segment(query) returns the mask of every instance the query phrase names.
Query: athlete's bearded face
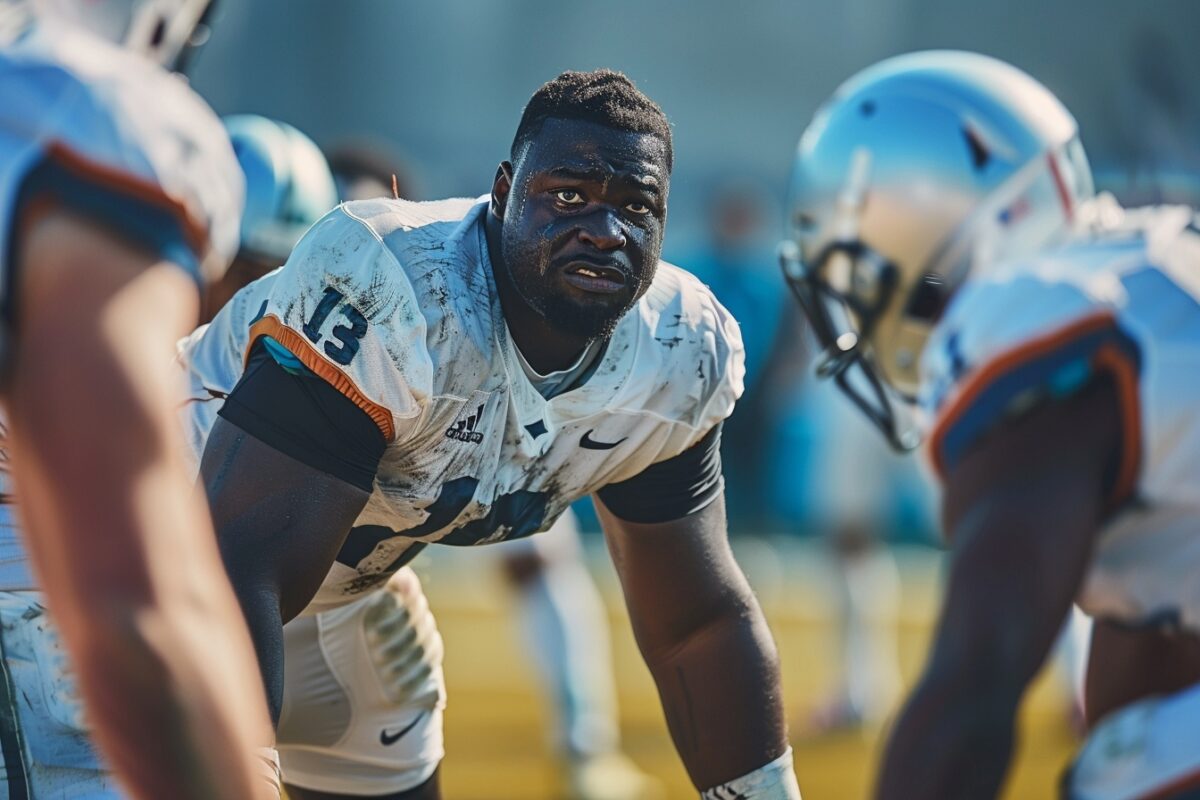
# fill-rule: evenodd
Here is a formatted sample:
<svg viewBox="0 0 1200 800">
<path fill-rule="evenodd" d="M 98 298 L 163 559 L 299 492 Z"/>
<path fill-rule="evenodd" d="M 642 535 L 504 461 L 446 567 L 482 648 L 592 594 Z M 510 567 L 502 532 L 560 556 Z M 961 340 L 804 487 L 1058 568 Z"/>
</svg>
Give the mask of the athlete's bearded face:
<svg viewBox="0 0 1200 800">
<path fill-rule="evenodd" d="M 512 165 L 503 164 L 493 188 L 494 206 L 498 197 L 502 212 L 501 254 L 512 285 L 525 303 L 555 328 L 573 336 L 591 339 L 609 336 L 620 319 L 649 288 L 659 259 L 665 225 L 669 179 L 665 143 L 657 136 L 626 131 L 578 120 L 548 119 Z"/>
</svg>

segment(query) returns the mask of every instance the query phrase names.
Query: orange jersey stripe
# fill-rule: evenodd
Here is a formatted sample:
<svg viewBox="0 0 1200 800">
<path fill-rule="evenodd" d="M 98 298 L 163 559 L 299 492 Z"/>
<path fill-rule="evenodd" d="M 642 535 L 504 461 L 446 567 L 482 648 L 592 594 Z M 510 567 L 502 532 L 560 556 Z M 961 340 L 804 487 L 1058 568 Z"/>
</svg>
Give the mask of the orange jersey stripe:
<svg viewBox="0 0 1200 800">
<path fill-rule="evenodd" d="M 385 407 L 371 400 L 359 389 L 351 378 L 320 355 L 306 338 L 287 327 L 274 315 L 267 315 L 251 325 L 249 341 L 244 359 L 248 359 L 253 343 L 261 336 L 269 336 L 286 348 L 308 368 L 361 408 L 379 427 L 387 442 L 395 440 L 395 429 L 391 412 Z"/>
<path fill-rule="evenodd" d="M 987 362 L 967 380 L 937 417 L 929 439 L 931 461 L 939 477 L 945 481 L 944 440 L 947 434 L 987 389 L 999 378 L 1076 340 L 1117 325 L 1114 313 L 1109 310 L 1101 310 L 1048 333 L 1017 345 Z M 1116 379 L 1123 428 L 1122 439 L 1122 460 L 1113 489 L 1113 503 L 1123 501 L 1134 488 L 1141 457 L 1141 419 L 1137 368 L 1128 355 L 1112 344 L 1101 346 L 1093 356 L 1093 365 L 1108 372 Z"/>
<path fill-rule="evenodd" d="M 206 253 L 209 235 L 207 225 L 193 215 L 182 202 L 171 197 L 156 183 L 133 175 L 127 172 L 89 159 L 71 149 L 61 142 L 52 142 L 47 151 L 49 157 L 63 166 L 66 170 L 82 176 L 92 182 L 113 188 L 122 193 L 167 210 L 180 221 L 183 230 L 197 257 L 201 258 Z"/>
<path fill-rule="evenodd" d="M 1200 787 L 1200 769 L 1177 779 L 1166 786 L 1156 788 L 1149 794 L 1141 796 L 1138 800 L 1167 800 L 1181 792 Z"/>
</svg>

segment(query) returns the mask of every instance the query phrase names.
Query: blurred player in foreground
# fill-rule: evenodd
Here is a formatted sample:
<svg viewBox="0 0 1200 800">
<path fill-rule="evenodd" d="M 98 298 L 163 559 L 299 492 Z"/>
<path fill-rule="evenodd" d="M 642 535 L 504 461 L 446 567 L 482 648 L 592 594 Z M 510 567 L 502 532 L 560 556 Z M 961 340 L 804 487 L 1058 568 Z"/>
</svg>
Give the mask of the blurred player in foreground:
<svg viewBox="0 0 1200 800">
<path fill-rule="evenodd" d="M 917 399 L 928 416 L 928 453 L 943 484 L 943 526 L 953 551 L 946 598 L 929 662 L 890 738 L 877 791 L 881 798 L 977 798 L 997 795 L 1011 757 L 1017 703 L 1046 657 L 1074 600 L 1096 618 L 1085 701 L 1092 730 L 1063 787 L 1067 798 L 1193 798 L 1200 784 L 1200 532 L 1200 420 L 1196 376 L 1200 361 L 1200 229 L 1188 208 L 1165 207 L 1123 211 L 1109 197 L 1096 198 L 1074 119 L 1046 88 L 1004 62 L 969 53 L 933 52 L 890 59 L 849 80 L 821 110 L 800 143 L 793 190 L 794 247 L 785 250 L 784 269 L 824 349 L 818 372 L 832 377 L 898 448 L 910 447 L 918 434 L 904 425 L 905 403 Z"/>
<path fill-rule="evenodd" d="M 544 531 L 576 498 L 594 491 L 642 652 L 657 682 L 670 729 L 691 778 L 709 797 L 798 798 L 783 722 L 777 656 L 761 612 L 727 545 L 718 450 L 720 426 L 741 390 L 742 352 L 736 325 L 696 279 L 659 260 L 672 160 L 670 127 L 660 109 L 618 73 L 565 73 L 534 93 L 488 198 L 422 204 L 386 199 L 345 203 L 308 231 L 283 268 L 241 290 L 187 351 L 194 383 L 225 399 L 214 422 L 212 404 L 197 404 L 197 438 L 207 438 L 202 465 L 226 561 L 256 641 L 272 708 L 278 716 L 284 695 L 284 621 L 310 622 L 315 614 L 352 614 L 428 543 L 474 546 Z M 368 775 L 376 797 L 437 798 L 436 761 L 440 754 L 440 716 L 432 712 L 397 718 L 364 680 L 351 686 L 354 730 L 333 743 L 348 774 Z M 380 748 L 409 736 L 424 741 L 428 780 L 413 786 Z M 316 774 L 296 798 L 339 796 L 355 784 L 323 785 Z M 347 639 L 363 675 L 374 669 L 369 648 Z"/>
<path fill-rule="evenodd" d="M 36 583 L 10 523 L 0 539 L 0 616 L 5 673 L 0 683 L 0 748 L 10 797 L 75 796 L 73 765 L 93 757 L 78 731 L 78 713 L 59 647 L 33 589 L 44 586 L 74 664 L 99 741 L 129 791 L 140 797 L 252 798 L 278 796 L 275 756 L 262 688 L 253 681 L 255 660 L 238 609 L 222 570 L 203 500 L 189 483 L 174 411 L 173 343 L 197 320 L 197 284 L 221 274 L 235 245 L 242 190 L 237 166 L 218 120 L 182 79 L 162 67 L 175 65 L 206 10 L 207 0 L 40 2 L 0 1 L 0 269 L 4 277 L 0 308 L 14 486 L 36 566 Z M 48 695 L 24 690 L 25 681 L 40 679 L 31 664 L 58 674 Z"/>
<path fill-rule="evenodd" d="M 577 517 L 569 508 L 544 535 L 517 539 L 492 549 L 518 599 L 518 621 L 526 642 L 525 648 L 539 673 L 556 715 L 552 741 L 565 767 L 570 796 L 574 800 L 630 800 L 657 796 L 661 788 L 621 752 L 615 681 L 612 673 L 610 637 L 602 599 L 585 562 Z M 411 182 L 396 158 L 377 148 L 359 144 L 332 149 L 329 162 L 342 200 L 347 201 L 396 196 L 408 199 Z"/>
</svg>

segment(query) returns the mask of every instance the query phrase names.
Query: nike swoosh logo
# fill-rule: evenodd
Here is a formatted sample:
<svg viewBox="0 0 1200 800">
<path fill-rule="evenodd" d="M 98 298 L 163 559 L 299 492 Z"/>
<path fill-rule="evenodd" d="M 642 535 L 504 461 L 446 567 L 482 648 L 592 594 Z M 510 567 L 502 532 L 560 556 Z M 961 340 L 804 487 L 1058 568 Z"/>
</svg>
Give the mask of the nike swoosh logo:
<svg viewBox="0 0 1200 800">
<path fill-rule="evenodd" d="M 413 721 L 398 732 L 394 734 L 390 734 L 386 728 L 381 731 L 380 738 L 381 745 L 390 746 L 399 740 L 414 728 L 424 715 L 423 710 Z"/>
<path fill-rule="evenodd" d="M 615 442 L 602 442 L 592 439 L 590 435 L 594 429 L 590 429 L 581 437 L 580 446 L 585 449 L 598 450 L 606 450 L 614 448 L 626 440 L 629 437 L 625 437 Z"/>
</svg>

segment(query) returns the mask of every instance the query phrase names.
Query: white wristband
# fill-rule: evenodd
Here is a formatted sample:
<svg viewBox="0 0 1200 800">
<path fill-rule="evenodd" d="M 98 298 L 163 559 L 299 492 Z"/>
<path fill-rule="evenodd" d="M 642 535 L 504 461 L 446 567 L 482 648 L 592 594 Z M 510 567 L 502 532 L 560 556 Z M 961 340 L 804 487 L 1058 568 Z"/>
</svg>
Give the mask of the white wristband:
<svg viewBox="0 0 1200 800">
<path fill-rule="evenodd" d="M 700 800 L 801 800 L 800 791 L 793 767 L 792 751 L 790 746 L 782 755 L 765 765 L 751 772 L 720 785 L 703 791 Z"/>
</svg>

